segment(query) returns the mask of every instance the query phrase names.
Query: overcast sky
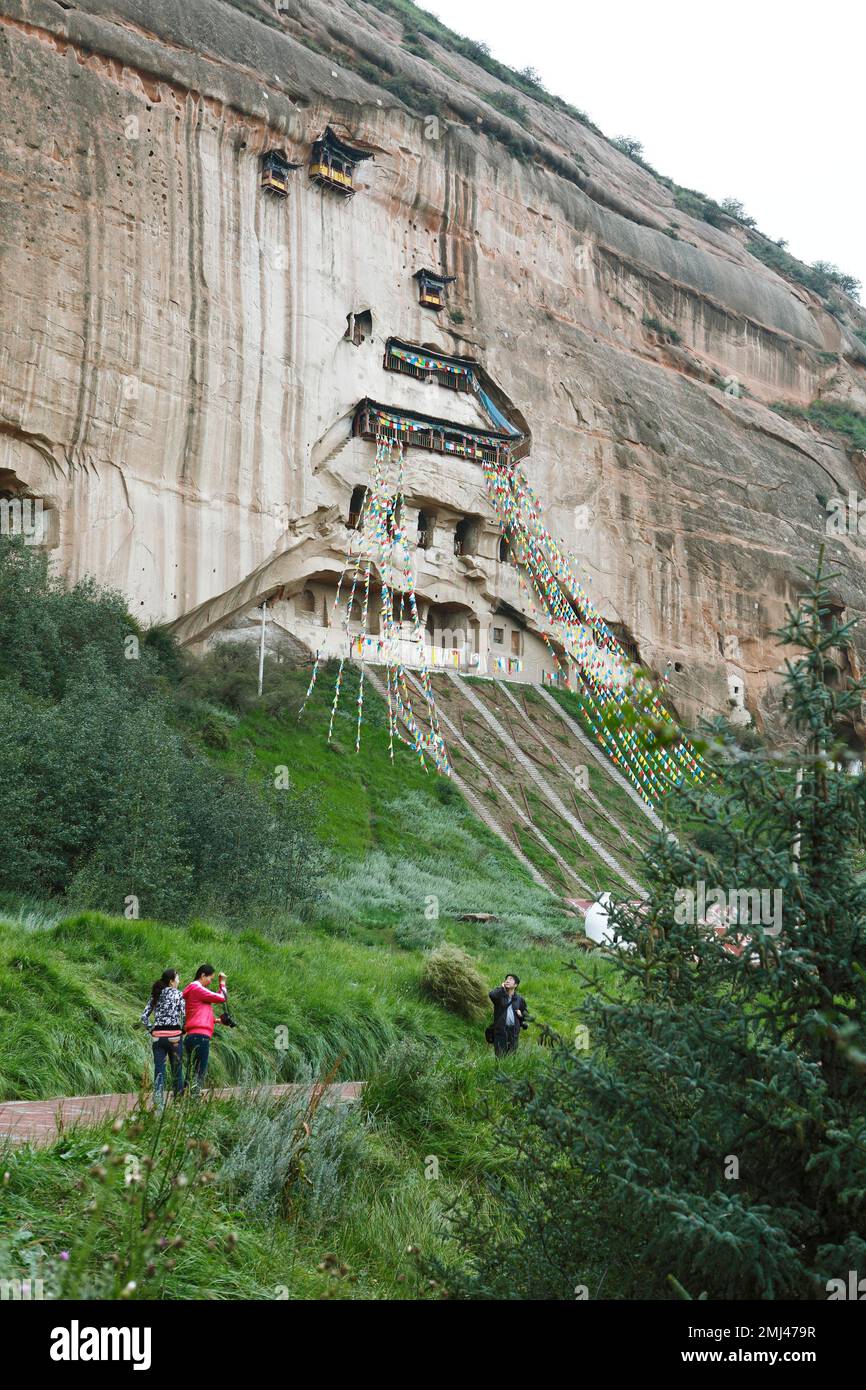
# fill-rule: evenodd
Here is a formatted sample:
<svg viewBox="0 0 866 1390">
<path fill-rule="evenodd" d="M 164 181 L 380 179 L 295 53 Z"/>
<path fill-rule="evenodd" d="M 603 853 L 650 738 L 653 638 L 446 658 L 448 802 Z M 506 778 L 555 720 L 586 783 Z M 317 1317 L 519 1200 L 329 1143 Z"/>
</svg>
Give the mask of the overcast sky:
<svg viewBox="0 0 866 1390">
<path fill-rule="evenodd" d="M 567 0 L 433 0 L 423 6 L 457 32 L 487 43 L 493 55 L 514 68 L 534 67 L 546 87 L 581 109 L 609 136 L 629 135 L 643 142 L 646 159 L 661 173 L 717 199 L 737 197 L 769 237 L 786 237 L 791 252 L 806 261 L 827 260 L 866 284 L 866 188 L 864 62 L 866 55 L 866 6 L 856 0 L 825 0 L 819 4 L 777 0 L 727 0 L 703 6 L 695 0 L 622 0 L 596 5 Z"/>
</svg>

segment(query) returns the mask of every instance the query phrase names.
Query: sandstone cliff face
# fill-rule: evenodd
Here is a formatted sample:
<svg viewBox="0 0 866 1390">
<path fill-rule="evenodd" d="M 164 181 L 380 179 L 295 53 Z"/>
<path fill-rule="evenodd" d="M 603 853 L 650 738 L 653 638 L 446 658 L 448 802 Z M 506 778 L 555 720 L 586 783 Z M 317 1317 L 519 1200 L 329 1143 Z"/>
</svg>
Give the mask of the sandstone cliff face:
<svg viewBox="0 0 866 1390">
<path fill-rule="evenodd" d="M 805 405 L 819 395 L 866 409 L 866 354 L 854 334 L 817 297 L 779 277 L 747 252 L 741 227 L 718 230 L 675 209 L 670 190 L 566 112 L 522 98 L 538 157 L 515 156 L 492 134 L 510 123 L 485 101 L 501 84 L 463 58 L 428 43 L 438 67 L 401 49 L 400 21 L 358 0 L 282 4 L 283 14 L 255 0 L 82 0 L 0 0 L 1 105 L 0 492 L 25 491 L 50 503 L 56 562 L 73 579 L 89 573 L 125 592 L 144 619 L 177 621 L 190 641 L 282 586 L 283 595 L 337 571 L 349 495 L 368 470 L 370 446 L 348 436 L 353 409 L 362 396 L 413 406 L 423 384 L 382 377 L 382 350 L 389 335 L 479 360 L 532 432 L 526 470 L 546 506 L 550 529 L 573 546 L 598 608 L 633 634 L 644 662 L 671 673 L 671 695 L 685 717 L 728 708 L 730 679 L 744 679 L 747 706 L 762 720 L 772 716 L 779 651 L 770 635 L 824 536 L 826 499 L 866 485 L 864 458 L 768 409 L 771 401 Z M 474 465 L 412 451 L 406 492 L 481 519 L 488 538 L 477 576 L 455 564 L 418 579 L 422 596 L 474 610 L 520 598 L 494 564 L 492 518 Z M 295 171 L 284 203 L 260 191 L 260 154 L 277 146 L 302 163 L 329 121 L 375 153 L 357 172 L 357 196 L 345 202 Z M 852 618 L 866 609 L 866 568 L 857 535 L 832 540 L 841 603 Z M 425 266 L 455 275 L 447 315 L 421 309 L 412 275 Z M 412 111 L 368 75 L 374 60 L 429 90 L 430 112 Z M 358 346 L 346 335 L 347 316 L 370 311 L 373 329 Z M 459 419 L 457 403 L 426 395 L 418 409 Z"/>
</svg>

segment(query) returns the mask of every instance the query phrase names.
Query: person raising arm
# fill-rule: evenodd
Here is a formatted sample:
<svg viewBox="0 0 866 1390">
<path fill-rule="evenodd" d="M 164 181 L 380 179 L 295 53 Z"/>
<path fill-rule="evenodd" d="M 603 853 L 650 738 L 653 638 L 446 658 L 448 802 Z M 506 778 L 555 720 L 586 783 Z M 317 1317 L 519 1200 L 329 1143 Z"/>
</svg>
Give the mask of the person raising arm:
<svg viewBox="0 0 866 1390">
<path fill-rule="evenodd" d="M 518 993 L 519 977 L 513 974 L 507 974 L 502 984 L 489 991 L 488 996 L 493 1004 L 494 1016 L 492 1027 L 494 1047 L 494 1051 L 497 1058 L 517 1051 L 520 1029 L 525 1024 L 527 1011 L 524 997 Z"/>
<path fill-rule="evenodd" d="M 226 977 L 223 972 L 219 972 L 217 992 L 211 989 L 216 968 L 208 964 L 202 964 L 198 969 L 193 980 L 186 987 L 183 992 L 186 1009 L 185 1044 L 186 1058 L 186 1084 L 191 1085 L 195 1094 L 199 1094 L 207 1071 L 211 1041 L 215 1022 L 213 1011 L 213 1004 L 225 1004 L 227 998 Z"/>
</svg>

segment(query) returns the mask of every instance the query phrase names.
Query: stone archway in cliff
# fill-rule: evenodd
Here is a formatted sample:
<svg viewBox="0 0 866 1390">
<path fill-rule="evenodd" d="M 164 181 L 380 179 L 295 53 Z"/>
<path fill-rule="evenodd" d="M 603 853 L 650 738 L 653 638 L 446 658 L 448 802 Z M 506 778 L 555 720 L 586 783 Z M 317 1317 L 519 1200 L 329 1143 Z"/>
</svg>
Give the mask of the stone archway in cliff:
<svg viewBox="0 0 866 1390">
<path fill-rule="evenodd" d="M 7 438 L 0 442 L 0 535 L 19 535 L 29 544 L 37 548 L 51 550 L 60 544 L 60 503 L 57 496 L 42 489 L 35 478 L 31 483 L 23 475 L 25 468 L 20 459 L 21 452 L 26 449 L 33 459 L 37 475 L 45 470 L 44 462 L 38 452 L 22 442 Z"/>
</svg>

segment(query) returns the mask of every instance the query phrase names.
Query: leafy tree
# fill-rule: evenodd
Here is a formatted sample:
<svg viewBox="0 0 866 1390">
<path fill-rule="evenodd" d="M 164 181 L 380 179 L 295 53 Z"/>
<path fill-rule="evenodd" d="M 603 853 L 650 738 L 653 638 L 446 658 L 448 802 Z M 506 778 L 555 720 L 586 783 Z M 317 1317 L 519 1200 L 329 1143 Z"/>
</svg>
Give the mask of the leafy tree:
<svg viewBox="0 0 866 1390">
<path fill-rule="evenodd" d="M 475 1212 L 463 1212 L 457 1229 L 464 1259 L 443 1276 L 453 1294 L 478 1298 L 574 1298 L 576 1288 L 593 1297 L 826 1298 L 828 1281 L 866 1270 L 866 1115 L 866 883 L 856 864 L 866 829 L 865 780 L 837 770 L 838 728 L 864 697 L 862 687 L 827 688 L 824 664 L 850 631 L 832 617 L 827 576 L 820 569 L 779 636 L 802 654 L 786 664 L 785 703 L 791 723 L 791 754 L 743 750 L 721 732 L 707 745 L 717 778 L 682 793 L 686 814 L 710 832 L 711 853 L 691 839 L 659 837 L 649 855 L 650 895 L 641 911 L 622 904 L 613 915 L 623 944 L 602 987 L 596 983 L 583 1012 L 575 1043 L 554 1046 L 549 1070 L 540 1084 L 515 1084 L 514 1176 L 497 1190 L 510 1215 L 490 1226 Z M 736 915 L 718 930 L 696 908 L 701 883 L 707 895 L 720 888 Z M 755 888 L 780 894 L 781 919 L 739 896 Z"/>
<path fill-rule="evenodd" d="M 525 82 L 531 86 L 543 89 L 544 85 L 540 75 L 537 70 L 530 66 L 527 66 L 518 70 L 518 75 Z"/>
<path fill-rule="evenodd" d="M 190 724 L 185 661 L 166 632 L 141 632 L 118 597 L 87 582 L 68 590 L 50 580 L 44 558 L 17 540 L 0 542 L 0 888 L 11 891 L 68 895 L 78 904 L 121 913 L 129 896 L 138 898 L 141 915 L 183 917 L 212 908 L 234 914 L 251 905 L 293 909 L 313 894 L 323 853 L 309 830 L 310 810 L 290 788 L 256 787 L 251 776 L 232 776 L 216 767 L 193 745 L 181 726 Z M 222 693 L 248 708 L 256 701 L 256 679 L 247 653 L 244 662 L 230 662 Z"/>
<path fill-rule="evenodd" d="M 626 136 L 618 136 L 610 142 L 621 152 L 638 162 L 642 161 L 644 157 L 644 147 L 641 141 L 634 138 Z"/>
<path fill-rule="evenodd" d="M 723 212 L 748 227 L 753 228 L 757 226 L 756 220 L 747 214 L 743 203 L 739 200 L 733 197 L 729 197 L 721 200 L 719 205 Z"/>
</svg>

